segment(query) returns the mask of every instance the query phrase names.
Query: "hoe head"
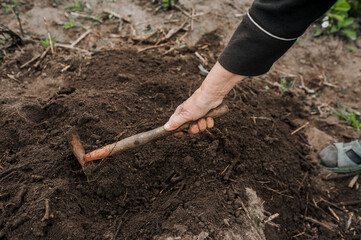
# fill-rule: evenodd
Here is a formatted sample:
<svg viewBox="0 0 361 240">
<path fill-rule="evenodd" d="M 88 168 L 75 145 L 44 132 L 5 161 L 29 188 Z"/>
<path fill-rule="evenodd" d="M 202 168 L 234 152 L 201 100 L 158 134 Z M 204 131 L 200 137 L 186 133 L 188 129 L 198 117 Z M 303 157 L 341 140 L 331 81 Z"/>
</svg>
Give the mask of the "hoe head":
<svg viewBox="0 0 361 240">
<path fill-rule="evenodd" d="M 72 150 L 78 161 L 82 167 L 83 168 L 84 168 L 85 162 L 85 151 L 82 145 L 79 140 L 79 136 L 74 132 L 70 133 L 70 138 L 69 142 L 72 147 Z"/>
</svg>

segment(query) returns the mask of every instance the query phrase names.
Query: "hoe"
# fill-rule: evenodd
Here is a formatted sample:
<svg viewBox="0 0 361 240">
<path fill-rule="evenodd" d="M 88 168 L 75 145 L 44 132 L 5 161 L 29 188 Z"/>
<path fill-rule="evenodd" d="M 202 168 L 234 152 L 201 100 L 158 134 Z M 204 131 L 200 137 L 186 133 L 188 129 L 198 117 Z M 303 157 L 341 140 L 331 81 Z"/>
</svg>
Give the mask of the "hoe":
<svg viewBox="0 0 361 240">
<path fill-rule="evenodd" d="M 163 126 L 156 128 L 152 130 L 134 135 L 111 144 L 105 146 L 88 153 L 86 153 L 79 139 L 78 135 L 74 132 L 70 133 L 71 140 L 69 141 L 72 147 L 73 153 L 84 170 L 85 163 L 100 159 L 103 159 L 116 153 L 143 145 L 151 141 L 161 138 L 166 137 L 172 134 L 188 129 L 191 123 L 192 122 L 187 122 L 179 127 L 178 129 L 171 131 L 166 131 Z M 209 117 L 216 118 L 220 117 L 228 113 L 230 108 L 225 104 L 221 104 L 221 105 L 207 113 L 204 117 Z"/>
</svg>

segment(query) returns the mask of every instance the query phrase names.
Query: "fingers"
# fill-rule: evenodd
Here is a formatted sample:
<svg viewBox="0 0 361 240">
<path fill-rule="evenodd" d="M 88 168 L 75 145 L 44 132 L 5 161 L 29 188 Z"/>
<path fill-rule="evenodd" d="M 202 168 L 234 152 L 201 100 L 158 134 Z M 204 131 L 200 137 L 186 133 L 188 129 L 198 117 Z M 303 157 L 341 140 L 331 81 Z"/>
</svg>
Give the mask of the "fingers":
<svg viewBox="0 0 361 240">
<path fill-rule="evenodd" d="M 207 119 L 201 118 L 203 119 L 199 119 L 196 123 L 191 124 L 191 125 L 188 130 L 188 133 L 192 134 L 196 134 L 200 132 L 200 131 L 204 131 L 208 128 L 210 128 L 214 127 L 214 119 L 211 117 L 207 117 Z"/>
</svg>

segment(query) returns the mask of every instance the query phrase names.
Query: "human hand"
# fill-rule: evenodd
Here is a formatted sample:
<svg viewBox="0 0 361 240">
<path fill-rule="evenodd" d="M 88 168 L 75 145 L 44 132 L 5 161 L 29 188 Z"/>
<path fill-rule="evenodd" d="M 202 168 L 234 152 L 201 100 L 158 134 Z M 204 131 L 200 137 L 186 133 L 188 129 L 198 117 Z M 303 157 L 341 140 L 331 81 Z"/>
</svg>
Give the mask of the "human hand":
<svg viewBox="0 0 361 240">
<path fill-rule="evenodd" d="M 198 120 L 198 121 L 190 125 L 188 132 L 192 134 L 196 134 L 200 131 L 203 131 L 214 126 L 214 119 L 209 117 L 206 119 L 201 117 L 205 115 L 208 112 L 222 103 L 223 99 L 234 86 L 246 77 L 231 73 L 223 67 L 217 62 L 201 85 L 193 94 L 193 95 L 180 105 L 179 105 L 174 113 L 164 126 L 165 130 L 171 131 L 176 129 L 186 122 Z"/>
</svg>

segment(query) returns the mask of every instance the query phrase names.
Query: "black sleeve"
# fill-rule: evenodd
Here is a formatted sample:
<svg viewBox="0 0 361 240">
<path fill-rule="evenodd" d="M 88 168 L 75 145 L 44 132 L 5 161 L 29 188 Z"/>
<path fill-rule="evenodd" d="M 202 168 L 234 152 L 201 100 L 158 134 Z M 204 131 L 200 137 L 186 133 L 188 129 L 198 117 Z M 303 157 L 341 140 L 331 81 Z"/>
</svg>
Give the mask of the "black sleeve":
<svg viewBox="0 0 361 240">
<path fill-rule="evenodd" d="M 299 36 L 301 36 L 311 23 L 324 14 L 333 4 L 336 0 L 255 0 L 251 8 L 238 27 L 227 46 L 221 54 L 218 60 L 221 65 L 232 73 L 248 76 L 254 76 L 264 74 L 270 69 L 274 62 L 280 58 L 293 44 Z"/>
</svg>

